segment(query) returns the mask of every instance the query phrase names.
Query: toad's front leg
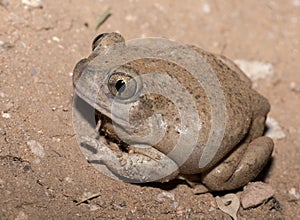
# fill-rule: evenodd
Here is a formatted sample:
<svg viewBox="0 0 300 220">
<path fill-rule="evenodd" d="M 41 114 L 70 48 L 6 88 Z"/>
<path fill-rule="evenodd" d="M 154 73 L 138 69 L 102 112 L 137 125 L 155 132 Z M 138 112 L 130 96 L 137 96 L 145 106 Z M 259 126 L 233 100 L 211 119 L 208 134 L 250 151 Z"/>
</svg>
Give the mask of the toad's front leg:
<svg viewBox="0 0 300 220">
<path fill-rule="evenodd" d="M 102 163 L 112 172 L 119 178 L 127 182 L 141 183 L 148 182 L 165 182 L 175 178 L 179 173 L 177 164 L 172 160 L 165 155 L 154 148 L 150 146 L 140 145 L 131 146 L 129 153 L 125 152 L 116 152 L 110 149 L 103 141 L 89 138 L 85 137 L 85 143 L 95 148 L 98 151 L 89 158 L 90 163 Z"/>
</svg>

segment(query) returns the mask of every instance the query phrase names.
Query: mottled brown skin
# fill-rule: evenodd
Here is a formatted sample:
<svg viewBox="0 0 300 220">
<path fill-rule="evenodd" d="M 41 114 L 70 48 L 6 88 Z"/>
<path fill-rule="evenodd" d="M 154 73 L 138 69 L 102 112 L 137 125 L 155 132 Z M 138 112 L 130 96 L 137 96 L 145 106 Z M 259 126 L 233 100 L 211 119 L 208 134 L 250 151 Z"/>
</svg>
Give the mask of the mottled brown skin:
<svg viewBox="0 0 300 220">
<path fill-rule="evenodd" d="M 111 100 L 99 91 L 108 85 L 95 86 L 92 82 L 96 79 L 100 82 L 104 82 L 104 76 L 98 76 L 97 69 L 96 57 L 108 51 L 114 44 L 119 43 L 125 46 L 125 42 L 122 36 L 116 33 L 103 34 L 94 41 L 92 54 L 87 58 L 80 61 L 74 69 L 73 80 L 76 93 L 83 99 L 90 101 L 90 97 L 97 93 L 97 97 L 93 105 L 96 109 L 101 120 L 101 132 L 105 134 L 108 140 L 122 145 L 122 153 L 129 164 L 134 164 L 141 167 L 138 173 L 128 173 L 119 165 L 118 161 L 111 162 L 112 158 L 104 161 L 111 170 L 121 176 L 134 176 L 138 179 L 145 176 L 143 172 L 147 172 L 148 167 L 146 161 L 142 164 L 131 159 L 132 155 L 142 157 L 147 156 L 149 164 L 153 158 L 156 162 L 165 161 L 157 164 L 157 169 L 162 173 L 169 160 L 172 168 L 176 167 L 176 172 L 166 172 L 165 178 L 158 178 L 158 181 L 168 181 L 179 176 L 193 181 L 195 176 L 200 177 L 201 182 L 211 191 L 229 190 L 238 188 L 243 186 L 256 177 L 269 160 L 273 150 L 273 142 L 270 138 L 263 136 L 266 116 L 270 109 L 270 105 L 266 99 L 251 88 L 251 82 L 236 65 L 225 57 L 212 54 L 193 46 L 189 46 L 207 61 L 215 73 L 219 81 L 226 100 L 226 123 L 225 132 L 219 149 L 214 158 L 203 169 L 198 166 L 200 156 L 207 141 L 211 126 L 211 107 L 207 95 L 194 76 L 185 69 L 174 63 L 159 59 L 151 58 L 134 60 L 117 68 L 114 72 L 124 72 L 129 75 L 142 76 L 147 73 L 156 72 L 167 75 L 172 79 L 176 80 L 192 95 L 195 106 L 198 112 L 201 125 L 197 145 L 188 159 L 182 164 L 177 164 L 180 155 L 168 158 L 167 154 L 171 151 L 180 135 L 178 128 L 184 118 L 180 118 L 174 102 L 159 94 L 144 94 L 133 100 L 135 104 L 130 107 L 130 117 L 131 129 L 120 126 L 122 131 L 132 134 L 119 138 L 115 131 L 110 116 L 109 108 Z M 166 133 L 158 143 L 153 144 L 150 139 L 140 143 L 136 137 L 147 135 L 150 131 L 148 120 L 154 113 L 162 115 L 163 121 L 166 125 Z M 87 66 L 92 70 L 89 77 L 85 78 L 84 88 L 77 88 L 77 82 Z M 182 103 L 181 107 L 189 105 L 178 89 L 171 87 L 169 92 L 177 95 L 177 103 Z M 150 146 L 149 151 L 138 147 L 139 144 Z M 152 87 L 150 82 L 143 87 Z M 125 142 L 134 143 L 131 145 L 122 144 Z M 128 152 L 124 152 L 124 145 Z M 156 83 L 154 78 L 152 83 Z"/>
</svg>

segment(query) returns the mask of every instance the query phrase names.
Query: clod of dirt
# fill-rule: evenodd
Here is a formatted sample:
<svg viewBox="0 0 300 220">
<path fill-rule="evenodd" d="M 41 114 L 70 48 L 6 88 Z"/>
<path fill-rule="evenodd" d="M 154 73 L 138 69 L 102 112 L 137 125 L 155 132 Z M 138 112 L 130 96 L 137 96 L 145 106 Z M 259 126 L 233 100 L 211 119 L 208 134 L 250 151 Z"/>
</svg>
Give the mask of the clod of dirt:
<svg viewBox="0 0 300 220">
<path fill-rule="evenodd" d="M 268 77 L 270 77 L 274 75 L 274 68 L 272 64 L 270 63 L 263 62 L 259 61 L 250 61 L 239 59 L 233 61 L 239 66 L 239 67 L 250 79 L 254 81 L 260 79 L 264 79 Z"/>
<path fill-rule="evenodd" d="M 269 185 L 265 183 L 261 182 L 250 182 L 249 184 L 245 186 L 241 195 L 241 203 L 243 208 L 245 209 L 258 206 L 270 198 L 274 196 L 275 192 L 275 190 Z"/>
<path fill-rule="evenodd" d="M 225 213 L 226 213 L 231 216 L 233 220 L 237 220 L 237 213 L 239 209 L 240 205 L 240 203 L 239 199 L 236 194 L 231 193 L 221 197 L 217 196 L 216 198 L 216 202 L 219 209 L 220 209 Z"/>
</svg>

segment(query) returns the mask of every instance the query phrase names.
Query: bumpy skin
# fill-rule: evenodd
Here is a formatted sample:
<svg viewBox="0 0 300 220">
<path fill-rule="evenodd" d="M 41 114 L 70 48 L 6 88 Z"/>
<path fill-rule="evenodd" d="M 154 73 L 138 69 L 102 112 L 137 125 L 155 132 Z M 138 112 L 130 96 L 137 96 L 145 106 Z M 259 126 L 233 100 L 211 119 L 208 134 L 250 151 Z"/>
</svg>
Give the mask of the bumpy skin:
<svg viewBox="0 0 300 220">
<path fill-rule="evenodd" d="M 266 99 L 251 88 L 251 82 L 239 68 L 231 61 L 225 57 L 212 54 L 193 46 L 188 46 L 197 52 L 199 56 L 206 60 L 216 75 L 224 95 L 226 106 L 225 131 L 219 148 L 213 159 L 204 167 L 199 167 L 199 160 L 205 148 L 211 129 L 211 108 L 208 96 L 197 80 L 185 69 L 180 66 L 165 60 L 150 58 L 139 59 L 126 63 L 114 70 L 114 73 L 121 73 L 138 78 L 154 72 L 167 75 L 170 79 L 174 79 L 192 95 L 201 128 L 197 134 L 197 144 L 193 151 L 184 163 L 180 162 L 180 155 L 169 154 L 175 145 L 180 135 L 185 135 L 180 129 L 182 120 L 192 120 L 188 118 L 181 118 L 174 102 L 159 94 L 141 94 L 133 99 L 120 105 L 125 108 L 130 105 L 130 126 L 125 125 L 122 113 L 112 118 L 111 106 L 115 95 L 110 89 L 112 85 L 108 83 L 107 73 L 99 73 L 97 59 L 105 59 L 104 55 L 116 44 L 126 47 L 124 38 L 116 33 L 106 33 L 96 38 L 93 44 L 93 51 L 89 57 L 81 60 L 74 69 L 73 80 L 76 94 L 95 108 L 101 122 L 100 131 L 105 134 L 106 140 L 91 140 L 89 144 L 100 152 L 93 159 L 102 161 L 112 172 L 126 180 L 136 182 L 161 181 L 167 181 L 180 176 L 192 180 L 196 176 L 200 177 L 201 182 L 211 191 L 229 190 L 238 188 L 243 186 L 256 177 L 269 160 L 273 150 L 273 142 L 270 138 L 263 136 L 266 116 L 270 109 L 270 105 Z M 190 104 L 183 93 L 179 93 L 178 88 L 167 87 L 169 93 L 177 95 L 176 103 L 184 107 Z M 146 84 L 137 81 L 138 87 L 142 90 L 160 81 L 154 77 L 152 83 Z M 126 150 L 122 149 L 112 149 L 111 143 L 124 147 L 124 142 L 129 143 L 125 146 Z M 149 133 L 158 136 L 164 134 L 157 142 L 153 142 L 153 136 L 146 137 Z M 141 135 L 145 137 L 142 141 L 138 139 Z"/>
</svg>

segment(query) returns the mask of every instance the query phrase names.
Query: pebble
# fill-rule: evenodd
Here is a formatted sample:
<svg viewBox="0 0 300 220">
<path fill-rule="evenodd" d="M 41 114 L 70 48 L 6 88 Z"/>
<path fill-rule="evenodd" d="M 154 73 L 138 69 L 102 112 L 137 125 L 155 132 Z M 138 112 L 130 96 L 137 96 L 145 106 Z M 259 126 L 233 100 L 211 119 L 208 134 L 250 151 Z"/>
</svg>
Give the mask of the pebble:
<svg viewBox="0 0 300 220">
<path fill-rule="evenodd" d="M 44 148 L 38 141 L 34 140 L 30 140 L 26 142 L 28 143 L 27 144 L 30 148 L 31 152 L 39 158 L 43 158 L 45 155 Z M 38 163 L 40 162 L 40 159 L 38 159 L 33 162 Z"/>
<path fill-rule="evenodd" d="M 263 62 L 259 61 L 250 61 L 239 59 L 235 60 L 234 61 L 245 74 L 252 80 L 264 79 L 268 77 L 270 77 L 274 75 L 274 68 L 272 64 L 270 63 Z"/>
<path fill-rule="evenodd" d="M 245 186 L 241 195 L 241 203 L 243 208 L 245 209 L 258 206 L 270 198 L 274 196 L 275 192 L 275 190 L 269 185 L 265 183 L 261 182 L 250 182 Z"/>
<path fill-rule="evenodd" d="M 11 114 L 9 113 L 2 113 L 2 117 L 7 119 L 11 118 Z"/>
<path fill-rule="evenodd" d="M 15 219 L 16 220 L 28 220 L 28 215 L 27 215 L 22 211 L 20 211 Z"/>
<path fill-rule="evenodd" d="M 43 8 L 43 4 L 42 0 L 21 0 L 24 5 L 34 8 Z"/>
<path fill-rule="evenodd" d="M 52 40 L 56 42 L 60 42 L 60 38 L 56 37 L 58 36 L 54 36 L 53 35 Z"/>
<path fill-rule="evenodd" d="M 164 191 L 160 193 L 159 193 L 156 198 L 156 201 L 160 203 L 161 203 L 165 202 L 165 198 L 167 198 L 171 200 L 172 201 L 176 200 L 175 199 L 175 195 L 174 194 L 169 192 Z"/>
<path fill-rule="evenodd" d="M 95 211 L 99 209 L 99 206 L 95 205 L 90 205 L 90 211 Z"/>
<path fill-rule="evenodd" d="M 289 194 L 296 198 L 298 201 L 300 198 L 300 188 L 297 189 L 293 187 L 293 189 L 292 187 L 289 191 Z"/>
<path fill-rule="evenodd" d="M 222 197 L 216 196 L 216 202 L 219 209 L 231 216 L 233 220 L 237 220 L 237 214 L 240 206 L 240 202 L 238 196 L 232 193 L 228 194 L 226 194 L 226 195 Z"/>
<path fill-rule="evenodd" d="M 202 10 L 205 14 L 209 14 L 211 12 L 211 8 L 209 4 L 205 3 L 207 4 L 205 4 L 202 6 Z"/>
<path fill-rule="evenodd" d="M 5 6 L 3 7 L 7 7 L 9 4 L 9 0 L 0 0 L 0 5 Z"/>
<path fill-rule="evenodd" d="M 297 7 L 299 7 L 300 5 L 300 0 L 292 0 L 292 4 Z"/>
<path fill-rule="evenodd" d="M 136 21 L 137 19 L 137 17 L 130 14 L 128 14 L 125 18 L 126 21 Z"/>
<path fill-rule="evenodd" d="M 0 91 L 0 96 L 1 98 L 5 98 L 7 96 L 4 92 Z"/>
<path fill-rule="evenodd" d="M 290 85 L 291 92 L 292 91 L 296 93 L 300 93 L 300 84 L 296 84 L 295 82 L 291 82 Z"/>
<path fill-rule="evenodd" d="M 286 137 L 286 136 L 279 124 L 276 120 L 270 117 L 267 117 L 266 124 L 268 128 L 268 129 L 265 134 L 265 135 L 273 139 L 282 139 Z"/>
</svg>

